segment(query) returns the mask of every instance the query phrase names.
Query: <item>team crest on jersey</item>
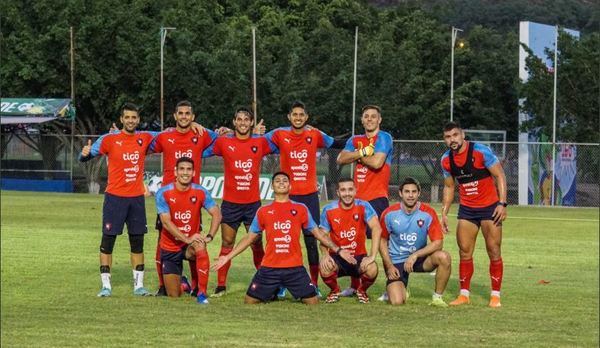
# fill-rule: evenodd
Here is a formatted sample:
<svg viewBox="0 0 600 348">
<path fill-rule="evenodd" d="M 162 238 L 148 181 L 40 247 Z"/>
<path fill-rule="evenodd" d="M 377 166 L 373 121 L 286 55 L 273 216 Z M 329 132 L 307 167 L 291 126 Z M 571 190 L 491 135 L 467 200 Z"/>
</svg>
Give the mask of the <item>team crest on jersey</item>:
<svg viewBox="0 0 600 348">
<path fill-rule="evenodd" d="M 258 149 L 257 146 L 253 146 L 252 145 L 251 150 L 253 153 L 257 153 Z"/>
<path fill-rule="evenodd" d="M 357 221 L 359 220 L 359 214 L 355 213 L 353 216 L 354 220 Z"/>
<path fill-rule="evenodd" d="M 309 136 L 305 138 L 306 142 L 309 144 L 313 143 L 312 142 L 312 137 Z"/>
<path fill-rule="evenodd" d="M 144 141 L 140 138 L 138 138 L 137 141 L 138 145 L 141 146 L 142 146 L 143 142 Z"/>
<path fill-rule="evenodd" d="M 290 211 L 293 216 L 296 216 L 297 214 L 297 210 L 293 209 L 290 210 L 292 211 Z"/>
<path fill-rule="evenodd" d="M 424 220 L 420 219 L 418 221 L 417 219 L 417 224 L 419 227 L 423 227 L 424 223 Z"/>
<path fill-rule="evenodd" d="M 199 139 L 195 136 L 190 140 L 195 144 L 197 144 L 198 140 Z"/>
<path fill-rule="evenodd" d="M 195 204 L 197 202 L 197 198 L 196 196 L 192 196 L 191 198 L 190 196 L 190 200 L 192 204 Z"/>
</svg>

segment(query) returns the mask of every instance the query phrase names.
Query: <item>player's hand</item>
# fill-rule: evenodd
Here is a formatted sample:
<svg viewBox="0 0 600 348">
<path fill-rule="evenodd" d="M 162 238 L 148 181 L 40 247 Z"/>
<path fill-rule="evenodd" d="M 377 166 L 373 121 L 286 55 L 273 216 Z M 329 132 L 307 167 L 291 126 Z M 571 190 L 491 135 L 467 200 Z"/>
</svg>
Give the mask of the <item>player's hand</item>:
<svg viewBox="0 0 600 348">
<path fill-rule="evenodd" d="M 320 267 L 325 275 L 326 274 L 333 272 L 335 268 L 336 264 L 332 257 L 327 253 L 326 255 L 322 257 L 320 263 Z"/>
<path fill-rule="evenodd" d="M 353 265 L 356 265 L 357 263 L 356 259 L 353 256 L 348 250 L 344 249 L 343 249 L 339 251 L 338 255 L 343 259 L 349 263 Z"/>
<path fill-rule="evenodd" d="M 198 243 L 204 243 L 204 241 L 200 234 L 195 234 L 192 236 L 187 238 L 186 243 L 189 245 L 197 242 Z"/>
<path fill-rule="evenodd" d="M 414 264 L 416 262 L 417 258 L 418 257 L 413 254 L 412 253 L 404 263 L 404 270 L 408 273 L 412 273 Z"/>
<path fill-rule="evenodd" d="M 221 255 L 217 260 L 217 262 L 212 265 L 211 268 L 212 271 L 216 271 L 218 270 L 226 264 L 229 260 L 227 256 L 225 255 Z"/>
<path fill-rule="evenodd" d="M 375 262 L 375 258 L 372 256 L 367 256 L 363 258 L 360 264 L 359 271 L 361 274 L 366 272 L 369 265 Z"/>
<path fill-rule="evenodd" d="M 199 135 L 202 135 L 205 129 L 203 126 L 195 122 L 192 122 L 191 124 L 191 128 L 193 132 Z"/>
<path fill-rule="evenodd" d="M 218 128 L 215 131 L 219 137 L 220 136 L 227 134 L 233 133 L 233 132 L 230 128 L 223 126 L 222 126 Z"/>
<path fill-rule="evenodd" d="M 506 207 L 505 207 L 501 205 L 497 205 L 492 216 L 494 224 L 499 227 L 505 219 L 506 219 L 507 215 Z"/>
<path fill-rule="evenodd" d="M 208 235 L 202 237 L 203 242 L 206 244 L 207 244 L 213 241 L 213 237 L 209 234 L 206 234 Z"/>
<path fill-rule="evenodd" d="M 386 274 L 388 279 L 391 280 L 398 280 L 400 277 L 400 273 L 398 269 L 394 266 L 392 265 L 386 269 Z"/>
<path fill-rule="evenodd" d="M 91 151 L 92 143 L 91 139 L 88 139 L 87 144 L 82 148 L 81 155 L 83 157 L 87 157 L 89 156 Z"/>
<path fill-rule="evenodd" d="M 110 133 L 114 133 L 119 132 L 119 128 L 117 127 L 116 123 L 113 122 L 109 131 Z"/>
<path fill-rule="evenodd" d="M 444 214 L 442 214 L 442 222 L 441 220 L 442 225 L 442 229 L 444 234 L 448 234 L 449 233 L 448 220 L 448 216 Z"/>
<path fill-rule="evenodd" d="M 264 135 L 266 131 L 266 127 L 264 124 L 264 119 L 261 119 L 260 122 L 257 123 L 254 128 L 253 133 L 259 135 Z"/>
</svg>

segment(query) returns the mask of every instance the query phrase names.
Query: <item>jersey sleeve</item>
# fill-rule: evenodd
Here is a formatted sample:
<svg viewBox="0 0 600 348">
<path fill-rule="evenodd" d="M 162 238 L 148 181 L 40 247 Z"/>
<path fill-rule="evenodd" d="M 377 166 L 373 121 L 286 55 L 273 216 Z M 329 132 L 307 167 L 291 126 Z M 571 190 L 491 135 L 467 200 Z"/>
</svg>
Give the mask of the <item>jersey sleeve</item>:
<svg viewBox="0 0 600 348">
<path fill-rule="evenodd" d="M 374 209 L 369 202 L 363 201 L 361 203 L 365 208 L 364 220 L 368 225 L 368 221 L 370 221 L 373 217 L 377 217 L 377 215 Z"/>
<path fill-rule="evenodd" d="M 431 222 L 428 228 L 427 232 L 430 240 L 433 241 L 438 240 L 442 240 L 443 236 L 441 224 L 438 218 L 437 214 L 434 209 L 428 206 L 424 209 L 423 209 L 427 214 L 431 216 Z"/>
<path fill-rule="evenodd" d="M 474 149 L 474 150 L 479 152 L 483 154 L 485 168 L 489 168 L 498 163 L 499 161 L 497 157 L 489 147 L 479 143 L 476 143 Z"/>
<path fill-rule="evenodd" d="M 248 232 L 257 234 L 261 234 L 263 230 L 262 223 L 260 223 L 260 220 L 259 215 L 260 209 L 255 216 L 249 228 L 249 230 Z"/>
<path fill-rule="evenodd" d="M 311 231 L 317 227 L 317 225 L 313 219 L 307 207 L 303 204 L 302 203 L 304 213 L 304 217 L 303 221 L 302 226 L 305 231 L 308 231 L 308 235 L 309 234 L 313 232 Z"/>
<path fill-rule="evenodd" d="M 451 175 L 450 171 L 449 158 L 448 152 L 447 152 L 442 156 L 441 163 L 442 173 L 444 178 L 450 177 Z"/>
<path fill-rule="evenodd" d="M 320 219 L 320 228 L 327 232 L 331 231 L 331 227 L 328 220 L 327 215 L 328 210 L 329 212 L 329 205 L 328 205 L 326 206 L 325 206 L 321 214 Z"/>
<path fill-rule="evenodd" d="M 263 149 L 263 155 L 274 153 L 277 151 L 277 147 L 272 143 L 268 141 L 266 137 L 262 136 L 258 139 L 260 139 L 260 142 Z"/>
<path fill-rule="evenodd" d="M 265 139 L 269 142 L 269 146 L 272 150 L 271 153 L 275 154 L 279 153 L 278 140 L 278 134 L 277 136 L 278 129 L 276 129 L 269 132 L 264 135 Z"/>
<path fill-rule="evenodd" d="M 163 151 L 162 143 L 161 140 L 162 138 L 160 134 L 158 136 L 154 137 L 154 138 L 151 143 L 149 149 L 150 152 L 157 153 L 162 153 Z"/>
<path fill-rule="evenodd" d="M 374 148 L 375 153 L 379 153 L 377 152 L 383 153 L 387 155 L 392 152 L 393 146 L 392 139 L 390 135 L 388 133 L 380 132 L 374 145 L 375 145 L 375 150 Z"/>
<path fill-rule="evenodd" d="M 91 148 L 90 155 L 91 157 L 95 157 L 101 155 L 107 154 L 109 151 L 108 141 L 107 143 L 106 138 L 110 133 L 108 133 L 103 135 L 93 143 Z"/>
<path fill-rule="evenodd" d="M 318 131 L 320 135 L 319 147 L 330 148 L 333 144 L 335 139 L 332 137 L 321 131 Z"/>
<path fill-rule="evenodd" d="M 163 187 L 157 192 L 155 200 L 156 200 L 156 206 L 158 215 L 167 213 L 167 214 L 171 213 L 168 205 L 164 197 L 164 193 L 166 192 L 166 187 Z"/>
<path fill-rule="evenodd" d="M 386 211 L 383 212 L 381 217 L 380 220 L 380 224 L 382 229 L 381 238 L 386 239 L 386 240 L 389 239 L 389 233 L 387 225 L 386 220 L 388 213 L 387 209 Z"/>
<path fill-rule="evenodd" d="M 347 151 L 352 152 L 356 150 L 353 141 L 354 137 L 350 137 L 346 142 L 345 146 L 343 150 L 343 151 Z"/>
<path fill-rule="evenodd" d="M 202 154 L 202 158 L 205 158 L 210 157 L 216 155 L 220 155 L 220 153 L 217 153 L 218 149 L 217 150 L 216 146 L 218 142 L 216 141 L 214 142 L 206 148 L 204 150 Z"/>
<path fill-rule="evenodd" d="M 211 196 L 211 194 L 207 189 L 200 185 L 194 184 L 195 187 L 197 187 L 204 192 L 205 196 L 203 207 L 207 210 L 208 210 L 216 206 L 216 202 L 214 200 Z"/>
<path fill-rule="evenodd" d="M 218 134 L 214 131 L 209 129 L 205 129 L 205 132 L 207 132 L 209 136 L 207 141 L 208 145 L 207 146 L 211 144 L 218 138 Z"/>
</svg>

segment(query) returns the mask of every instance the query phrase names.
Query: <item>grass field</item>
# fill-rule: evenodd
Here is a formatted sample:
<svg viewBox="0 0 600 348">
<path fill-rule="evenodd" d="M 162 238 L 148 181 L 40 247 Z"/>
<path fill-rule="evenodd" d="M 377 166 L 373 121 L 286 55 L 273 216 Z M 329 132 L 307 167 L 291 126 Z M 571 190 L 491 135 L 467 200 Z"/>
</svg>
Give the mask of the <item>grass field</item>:
<svg viewBox="0 0 600 348">
<path fill-rule="evenodd" d="M 118 238 L 114 254 L 113 278 L 113 298 L 96 298 L 100 283 L 98 268 L 102 195 L 26 193 L 3 191 L 1 199 L 1 343 L 5 347 L 57 346 L 125 346 L 305 347 L 457 346 L 534 347 L 599 346 L 599 209 L 552 209 L 511 207 L 504 229 L 503 256 L 505 265 L 503 289 L 503 308 L 495 310 L 486 307 L 489 294 L 488 262 L 481 236 L 475 254 L 475 273 L 472 283 L 472 304 L 466 307 L 442 309 L 428 307 L 434 280 L 429 274 L 411 275 L 411 298 L 406 306 L 394 308 L 374 300 L 382 293 L 384 281 L 381 275 L 370 291 L 372 303 L 360 306 L 354 298 L 343 299 L 337 304 L 308 307 L 291 300 L 256 306 L 242 305 L 242 299 L 254 271 L 249 250 L 238 257 L 231 268 L 228 296 L 212 300 L 209 306 L 198 306 L 190 296 L 175 300 L 164 298 L 137 298 L 132 295 L 127 238 Z M 153 261 L 156 232 L 151 230 L 146 238 L 146 286 L 154 291 L 157 284 Z M 453 274 L 444 299 L 451 300 L 458 292 L 457 269 L 457 249 L 454 235 L 448 235 L 445 246 L 453 256 Z M 149 221 L 154 221 L 154 202 L 149 198 L 147 205 Z M 216 257 L 220 243 L 218 239 L 208 247 L 211 255 Z M 213 290 L 216 276 L 211 275 L 209 290 Z M 549 284 L 538 284 L 543 279 Z"/>
</svg>

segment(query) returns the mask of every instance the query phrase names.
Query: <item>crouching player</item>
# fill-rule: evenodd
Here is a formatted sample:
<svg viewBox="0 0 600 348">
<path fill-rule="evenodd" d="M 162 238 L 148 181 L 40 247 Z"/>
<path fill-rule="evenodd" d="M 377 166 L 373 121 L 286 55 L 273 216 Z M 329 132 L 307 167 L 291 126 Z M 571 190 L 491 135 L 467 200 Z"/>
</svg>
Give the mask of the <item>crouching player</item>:
<svg viewBox="0 0 600 348">
<path fill-rule="evenodd" d="M 372 285 L 378 275 L 378 269 L 375 262 L 380 242 L 381 229 L 376 212 L 368 202 L 359 199 L 355 199 L 356 189 L 353 179 L 349 178 L 342 178 L 337 185 L 337 193 L 339 200 L 328 204 L 324 207 L 320 219 L 321 223 L 320 227 L 323 232 L 329 232 L 329 236 L 335 244 L 348 251 L 352 254 L 358 263 L 352 265 L 343 259 L 332 250 L 321 245 L 323 256 L 320 263 L 321 276 L 325 283 L 331 290 L 325 301 L 327 303 L 333 303 L 339 301 L 340 289 L 337 281 L 337 277 L 350 276 L 361 279 L 357 292 L 357 296 L 360 303 L 369 303 L 367 289 Z M 371 253 L 367 256 L 366 243 L 366 229 L 368 225 L 371 230 L 372 242 Z"/>
<path fill-rule="evenodd" d="M 382 231 L 380 249 L 387 275 L 387 290 L 390 304 L 400 305 L 405 303 L 407 298 L 407 289 L 409 274 L 413 272 L 430 272 L 437 269 L 435 280 L 435 290 L 430 305 L 445 307 L 449 306 L 441 299 L 451 273 L 451 259 L 449 253 L 442 250 L 443 244 L 443 236 L 440 222 L 434 209 L 418 200 L 421 192 L 420 184 L 415 179 L 407 177 L 399 187 L 400 202 L 393 205 L 384 211 L 381 218 Z M 432 242 L 427 244 L 427 236 Z"/>
<path fill-rule="evenodd" d="M 176 178 L 175 182 L 161 188 L 156 194 L 156 203 L 162 226 L 160 241 L 160 251 L 164 281 L 167 295 L 171 297 L 180 297 L 182 292 L 180 284 L 184 258 L 196 261 L 197 283 L 192 285 L 198 287 L 197 303 L 202 304 L 207 304 L 207 289 L 210 261 L 205 245 L 212 241 L 218 229 L 221 219 L 221 214 L 220 210 L 206 189 L 200 185 L 191 183 L 194 175 L 194 164 L 192 159 L 188 157 L 182 157 L 177 160 L 175 170 Z M 201 224 L 201 208 L 206 209 L 211 216 L 210 228 L 206 236 L 202 236 L 199 232 Z"/>
</svg>

